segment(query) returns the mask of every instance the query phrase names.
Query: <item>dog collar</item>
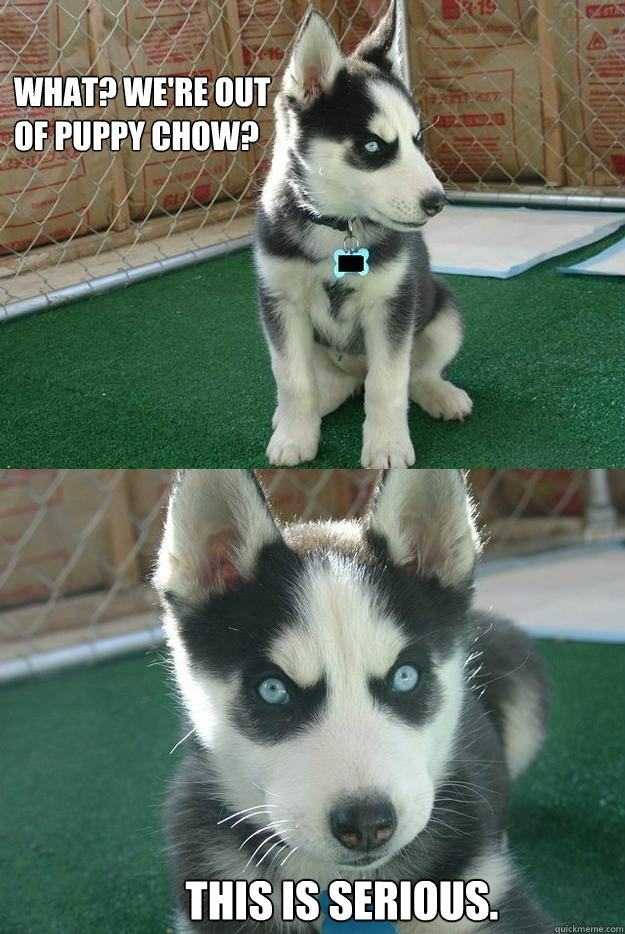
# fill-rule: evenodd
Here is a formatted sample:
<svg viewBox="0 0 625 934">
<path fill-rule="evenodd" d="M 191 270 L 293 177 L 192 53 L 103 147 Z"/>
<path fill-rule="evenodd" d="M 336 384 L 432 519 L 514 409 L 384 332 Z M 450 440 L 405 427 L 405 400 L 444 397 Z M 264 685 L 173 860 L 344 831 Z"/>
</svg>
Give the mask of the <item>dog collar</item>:
<svg viewBox="0 0 625 934">
<path fill-rule="evenodd" d="M 362 216 L 336 217 L 316 214 L 308 209 L 301 207 L 300 210 L 304 218 L 314 224 L 325 226 L 338 231 L 346 233 L 350 232 L 350 227 L 356 219 L 365 223 L 374 224 L 378 226 L 375 221 Z"/>
<path fill-rule="evenodd" d="M 304 218 L 315 224 L 328 227 L 345 233 L 344 248 L 335 250 L 332 255 L 332 271 L 335 278 L 340 279 L 347 274 L 351 273 L 361 276 L 367 275 L 369 271 L 369 249 L 361 248 L 358 239 L 353 230 L 353 223 L 357 220 L 368 221 L 367 218 L 352 216 L 342 218 L 316 215 L 305 207 L 299 207 Z"/>
<path fill-rule="evenodd" d="M 338 922 L 329 917 L 328 910 L 330 903 L 330 899 L 327 890 L 323 890 L 318 897 L 324 919 L 321 930 L 321 934 L 366 934 L 397 934 L 396 927 L 391 923 L 387 921 L 377 921 L 373 919 L 364 921 L 356 921 L 352 919 L 347 921 Z"/>
</svg>

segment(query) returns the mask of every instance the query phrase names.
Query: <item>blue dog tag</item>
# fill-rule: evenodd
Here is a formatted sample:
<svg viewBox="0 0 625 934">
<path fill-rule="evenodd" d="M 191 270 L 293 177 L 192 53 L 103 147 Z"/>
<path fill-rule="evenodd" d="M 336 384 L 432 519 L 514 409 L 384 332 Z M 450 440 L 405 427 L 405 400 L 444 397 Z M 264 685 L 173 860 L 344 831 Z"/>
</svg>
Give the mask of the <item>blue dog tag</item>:
<svg viewBox="0 0 625 934">
<path fill-rule="evenodd" d="M 334 920 L 329 917 L 328 909 L 330 904 L 330 899 L 327 890 L 325 890 L 319 894 L 319 901 L 324 918 L 321 930 L 321 934 L 358 934 L 366 929 L 367 934 L 397 934 L 395 926 L 391 923 L 387 921 L 377 921 L 373 919 L 364 921 L 356 921 L 352 919 L 340 922 Z"/>
<path fill-rule="evenodd" d="M 334 276 L 339 279 L 349 273 L 355 273 L 361 276 L 367 275 L 369 271 L 369 251 L 365 248 L 357 249 L 337 249 L 333 254 L 334 263 L 333 272 Z"/>
</svg>

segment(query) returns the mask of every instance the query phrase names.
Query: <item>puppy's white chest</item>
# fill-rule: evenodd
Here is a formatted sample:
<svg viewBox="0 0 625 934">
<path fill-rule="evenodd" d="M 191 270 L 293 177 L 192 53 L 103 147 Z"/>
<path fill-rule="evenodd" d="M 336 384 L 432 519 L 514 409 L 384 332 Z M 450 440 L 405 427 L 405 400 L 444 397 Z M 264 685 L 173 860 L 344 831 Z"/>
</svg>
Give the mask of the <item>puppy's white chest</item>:
<svg viewBox="0 0 625 934">
<path fill-rule="evenodd" d="M 403 263 L 399 262 L 377 270 L 373 269 L 363 276 L 353 272 L 338 279 L 326 267 L 322 272 L 320 286 L 314 290 L 314 298 L 310 306 L 310 313 L 315 327 L 322 333 L 326 333 L 340 344 L 341 340 L 345 341 L 359 328 L 366 331 L 368 318 L 372 315 L 384 314 L 389 301 L 396 292 L 401 281 Z"/>
<path fill-rule="evenodd" d="M 397 293 L 408 268 L 409 257 L 405 252 L 377 266 L 372 262 L 368 273 L 362 276 L 357 273 L 348 273 L 338 279 L 333 273 L 334 264 L 332 247 L 337 247 L 335 242 L 322 244 L 328 251 L 318 249 L 316 262 L 262 256 L 259 268 L 264 282 L 272 293 L 280 297 L 292 313 L 303 313 L 309 317 L 319 339 L 341 352 L 363 354 L 368 324 L 372 316 L 378 317 L 387 310 L 389 301 Z"/>
</svg>

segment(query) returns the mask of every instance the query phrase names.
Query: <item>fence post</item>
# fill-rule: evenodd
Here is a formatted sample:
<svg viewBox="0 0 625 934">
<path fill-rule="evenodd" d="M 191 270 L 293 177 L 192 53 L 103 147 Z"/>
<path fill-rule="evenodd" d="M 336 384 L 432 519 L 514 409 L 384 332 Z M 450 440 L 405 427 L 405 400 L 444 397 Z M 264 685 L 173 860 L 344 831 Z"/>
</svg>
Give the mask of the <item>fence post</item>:
<svg viewBox="0 0 625 934">
<path fill-rule="evenodd" d="M 598 534 L 614 530 L 616 526 L 616 511 L 612 502 L 608 473 L 606 469 L 589 469 L 588 474 L 587 509 L 586 514 L 586 535 L 591 538 Z"/>
</svg>

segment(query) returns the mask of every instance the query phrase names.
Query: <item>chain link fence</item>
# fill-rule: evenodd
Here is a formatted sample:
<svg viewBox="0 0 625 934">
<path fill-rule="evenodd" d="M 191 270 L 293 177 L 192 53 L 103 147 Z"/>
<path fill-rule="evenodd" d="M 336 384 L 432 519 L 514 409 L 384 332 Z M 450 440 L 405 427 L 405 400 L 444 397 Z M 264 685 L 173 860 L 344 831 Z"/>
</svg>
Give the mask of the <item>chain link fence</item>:
<svg viewBox="0 0 625 934">
<path fill-rule="evenodd" d="M 7 471 L 0 473 L 0 681 L 156 645 L 161 637 L 155 597 L 147 583 L 153 565 L 172 474 L 164 470 L 55 470 Z M 625 538 L 625 471 L 476 470 L 468 475 L 478 503 L 486 545 L 486 558 L 539 551 L 569 544 Z M 277 515 L 284 521 L 363 515 L 377 472 L 369 470 L 260 470 Z"/>
<path fill-rule="evenodd" d="M 274 93 L 296 29 L 307 9 L 307 0 L 90 0 L 5 0 L 0 6 L 0 305 L 4 318 L 46 308 L 185 265 L 249 243 L 254 204 L 270 153 Z M 411 0 L 401 5 L 406 74 L 427 123 L 426 148 L 453 201 L 481 199 L 625 208 L 625 4 L 583 0 Z M 36 107 L 17 109 L 12 77 L 27 76 L 207 76 L 210 82 L 220 75 L 272 76 L 268 107 L 261 109 L 128 108 L 119 94 L 106 108 Z M 146 127 L 140 152 L 124 143 L 120 151 L 53 151 L 53 132 L 44 153 L 19 153 L 13 144 L 13 124 L 21 118 L 55 121 L 63 119 L 145 119 Z M 149 146 L 149 129 L 155 120 L 253 119 L 259 124 L 260 140 L 242 153 L 156 152 Z M 384 0 L 317 0 L 316 5 L 328 18 L 348 53 L 384 11 Z"/>
</svg>

